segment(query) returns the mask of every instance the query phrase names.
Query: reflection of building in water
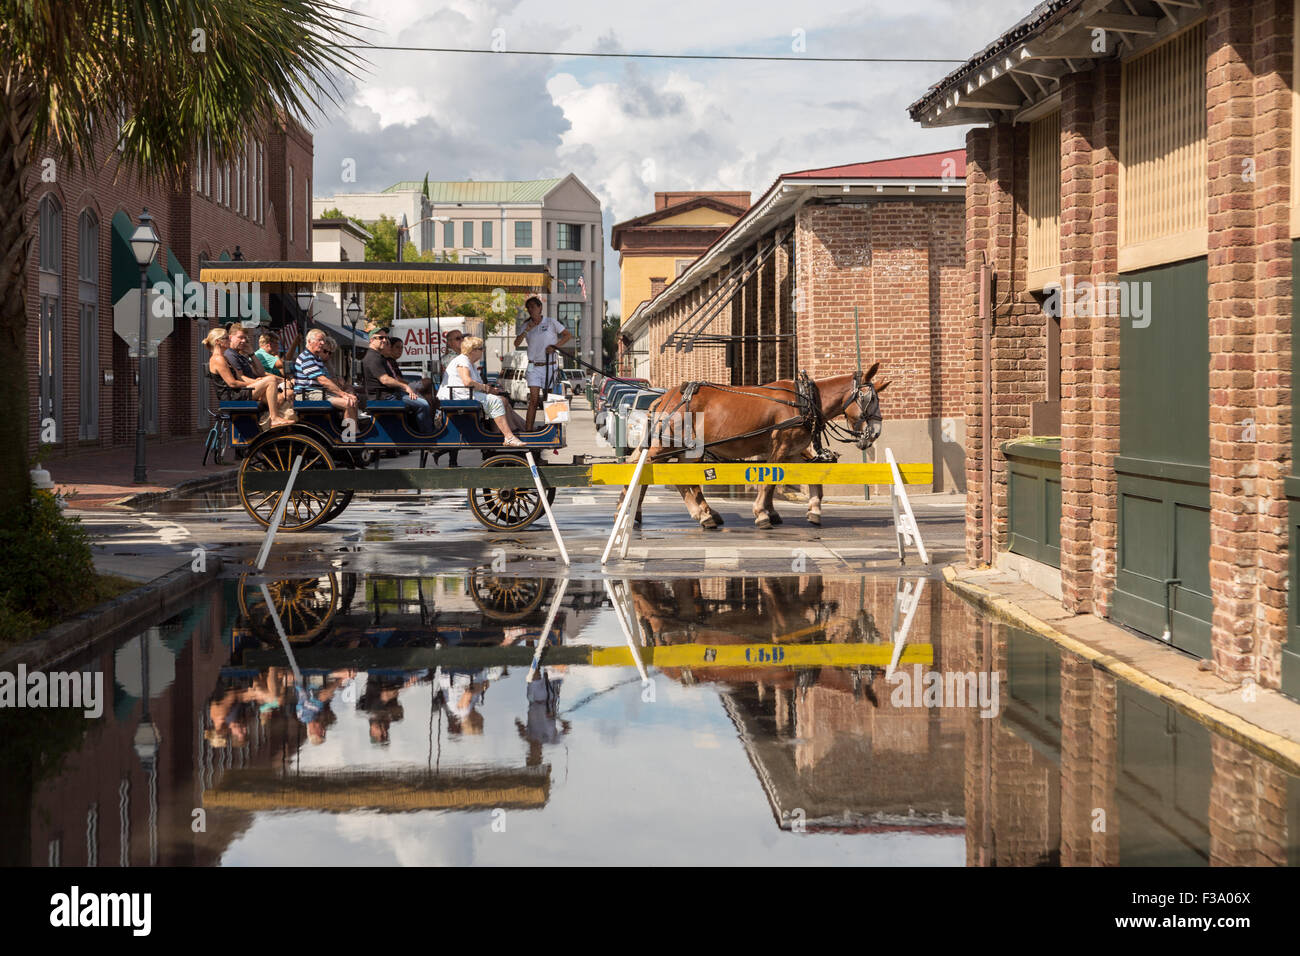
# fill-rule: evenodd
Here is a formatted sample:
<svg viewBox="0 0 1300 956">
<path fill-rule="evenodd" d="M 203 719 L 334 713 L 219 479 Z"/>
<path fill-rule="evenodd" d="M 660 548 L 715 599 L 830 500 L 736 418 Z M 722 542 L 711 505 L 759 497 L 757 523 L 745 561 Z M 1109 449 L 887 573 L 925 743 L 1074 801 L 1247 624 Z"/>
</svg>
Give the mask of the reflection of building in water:
<svg viewBox="0 0 1300 956">
<path fill-rule="evenodd" d="M 977 650 L 1003 674 L 1002 714 L 999 720 L 978 721 L 966 740 L 967 860 L 970 865 L 1300 865 L 1300 780 L 1232 741 L 1212 733 L 1184 713 L 1030 634 L 984 622 L 978 628 Z"/>
<path fill-rule="evenodd" d="M 36 740 L 69 714 L 76 720 L 64 745 L 69 751 L 37 782 L 30 775 L 37 761 L 17 767 L 11 759 L 5 763 L 0 814 L 0 861 L 11 864 L 86 866 L 202 865 L 215 863 L 233 831 L 192 834 L 196 740 L 202 733 L 199 717 L 203 702 L 195 698 L 195 688 L 212 688 L 229 651 L 212 636 L 219 633 L 222 616 L 219 587 L 193 595 L 189 609 L 127 642 L 104 642 L 86 657 L 47 665 L 61 670 L 102 671 L 105 676 L 105 712 L 97 721 L 83 721 L 79 712 L 33 712 L 5 714 Z M 157 752 L 141 738 L 145 696 Z"/>
<path fill-rule="evenodd" d="M 974 718 L 969 710 L 893 705 L 884 667 L 752 668 L 664 668 L 664 674 L 687 683 L 715 682 L 726 686 L 721 695 L 781 827 L 801 818 L 809 828 L 876 829 L 902 827 L 918 832 L 961 832 L 963 825 L 963 739 Z M 869 643 L 890 646 L 897 593 L 895 578 L 875 577 L 834 579 L 790 576 L 781 578 L 680 580 L 632 583 L 642 639 L 656 643 Z M 967 636 L 972 630 L 973 612 L 932 586 L 916 611 L 909 642 L 933 644 L 934 668 L 967 670 Z"/>
</svg>

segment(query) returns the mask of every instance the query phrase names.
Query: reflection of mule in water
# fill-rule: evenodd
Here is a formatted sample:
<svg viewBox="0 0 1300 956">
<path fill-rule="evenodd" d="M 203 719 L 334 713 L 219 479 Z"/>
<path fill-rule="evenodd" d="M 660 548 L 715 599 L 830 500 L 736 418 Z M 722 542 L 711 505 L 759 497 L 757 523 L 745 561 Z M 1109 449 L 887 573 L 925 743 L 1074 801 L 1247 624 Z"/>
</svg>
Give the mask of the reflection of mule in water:
<svg viewBox="0 0 1300 956">
<path fill-rule="evenodd" d="M 803 373 L 797 380 L 781 380 L 760 386 L 734 386 L 692 381 L 668 390 L 653 406 L 648 459 L 658 462 L 672 460 L 791 462 L 795 461 L 835 461 L 835 453 L 822 447 L 822 438 L 828 428 L 840 438 L 853 441 L 862 450 L 869 448 L 882 431 L 878 396 L 889 383 L 876 388 L 870 383 L 880 365 L 876 362 L 864 376 L 860 371 L 814 382 Z M 705 529 L 717 528 L 723 522 L 707 503 L 699 485 L 677 485 L 692 517 Z M 765 529 L 781 521 L 772 504 L 776 485 L 763 485 L 753 505 L 756 526 Z M 822 486 L 809 486 L 808 521 L 820 525 Z M 639 486 L 634 522 L 640 525 L 646 485 Z M 668 436 L 686 435 L 693 431 L 694 438 L 687 448 Z M 843 415 L 850 425 L 846 431 L 832 422 Z"/>
<path fill-rule="evenodd" d="M 731 579 L 724 596 L 705 596 L 705 582 L 695 579 L 629 582 L 639 639 L 644 646 L 657 647 L 687 644 L 714 645 L 880 644 L 881 634 L 871 614 L 863 608 L 853 615 L 836 600 L 824 598 L 822 577 L 783 576 L 752 579 Z M 865 697 L 873 707 L 880 705 L 874 684 L 882 669 L 865 663 L 846 666 L 791 667 L 781 668 L 712 667 L 662 668 L 664 675 L 683 682 L 755 683 L 805 693 L 816 684 L 850 693 L 856 701 Z"/>
<path fill-rule="evenodd" d="M 685 578 L 662 581 L 631 581 L 632 603 L 645 645 L 654 646 L 684 643 L 775 643 L 785 641 L 807 641 L 825 633 L 825 627 L 839 605 L 823 600 L 821 578 L 770 577 L 728 582 L 729 591 L 741 586 L 743 593 L 706 598 L 701 580 Z"/>
</svg>

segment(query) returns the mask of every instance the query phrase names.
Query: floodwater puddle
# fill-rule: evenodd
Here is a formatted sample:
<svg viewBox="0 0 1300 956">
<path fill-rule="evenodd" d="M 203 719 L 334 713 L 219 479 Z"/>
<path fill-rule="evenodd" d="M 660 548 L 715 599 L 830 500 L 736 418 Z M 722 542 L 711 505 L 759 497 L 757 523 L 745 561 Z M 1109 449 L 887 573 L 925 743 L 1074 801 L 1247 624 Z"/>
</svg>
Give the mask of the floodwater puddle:
<svg viewBox="0 0 1300 956">
<path fill-rule="evenodd" d="M 1297 778 L 1172 708 L 1034 636 L 987 620 L 936 581 L 882 575 L 573 580 L 493 574 L 486 566 L 467 574 L 416 577 L 332 571 L 292 578 L 221 580 L 196 593 L 185 611 L 133 634 L 105 640 L 59 669 L 103 672 L 106 701 L 98 720 L 71 710 L 1 710 L 0 862 L 25 865 L 672 863 L 931 865 L 1120 865 L 1297 862 L 1300 798 Z"/>
</svg>

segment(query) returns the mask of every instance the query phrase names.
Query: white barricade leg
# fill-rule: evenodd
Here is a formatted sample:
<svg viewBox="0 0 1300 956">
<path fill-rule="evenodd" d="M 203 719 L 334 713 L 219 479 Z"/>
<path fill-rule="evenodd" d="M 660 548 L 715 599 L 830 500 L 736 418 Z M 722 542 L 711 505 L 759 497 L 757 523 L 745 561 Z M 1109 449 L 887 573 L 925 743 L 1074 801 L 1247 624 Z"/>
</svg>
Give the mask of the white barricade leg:
<svg viewBox="0 0 1300 956">
<path fill-rule="evenodd" d="M 925 588 L 926 580 L 923 576 L 917 580 L 914 591 L 911 584 L 900 579 L 896 588 L 896 598 L 892 623 L 894 646 L 891 660 L 886 672 L 886 682 L 890 680 L 899 661 L 917 608 Z M 897 626 L 900 613 L 903 618 L 901 629 Z"/>
<path fill-rule="evenodd" d="M 635 621 L 634 613 L 630 606 L 630 597 L 628 601 L 628 606 L 625 611 L 624 602 L 620 598 L 620 592 L 626 594 L 627 582 L 623 581 L 616 586 L 611 584 L 609 579 L 605 578 L 603 582 L 633 658 L 634 663 L 642 680 L 643 685 L 649 683 L 649 677 L 641 658 L 640 652 L 628 623 L 629 619 L 628 615 L 632 615 L 630 620 Z"/>
<path fill-rule="evenodd" d="M 283 519 L 291 492 L 304 457 L 300 454 L 295 460 L 291 468 L 284 490 L 270 521 L 265 538 L 256 560 L 256 567 L 259 571 L 263 569 L 268 557 L 274 538 Z"/>
<path fill-rule="evenodd" d="M 555 595 L 552 600 L 534 655 L 527 674 L 526 683 L 532 682 L 541 663 L 543 652 L 547 645 L 550 631 L 565 594 L 570 579 L 566 576 L 560 582 Z"/>
<path fill-rule="evenodd" d="M 623 501 L 618 509 L 610 536 L 601 558 L 601 564 L 606 563 L 616 542 L 623 536 L 619 556 L 625 556 L 633 517 L 635 513 L 633 501 L 634 497 L 639 497 L 641 475 L 649 453 L 649 448 L 645 447 L 641 451 L 630 483 L 626 488 Z"/>
<path fill-rule="evenodd" d="M 295 682 L 295 687 L 301 694 L 303 687 L 302 682 L 303 678 L 285 631 L 280 617 L 272 599 L 266 584 L 260 584 L 260 589 L 267 606 L 268 612 L 273 622 L 283 649 L 287 657 Z"/>
<path fill-rule="evenodd" d="M 919 530 L 898 466 L 891 449 L 886 448 L 885 453 L 893 477 L 892 498 L 894 505 L 895 528 L 898 535 L 900 558 L 901 563 L 903 559 L 903 544 L 904 538 L 914 542 L 923 564 L 929 565 L 930 561 Z M 899 515 L 898 504 L 901 503 L 903 514 Z"/>
<path fill-rule="evenodd" d="M 546 489 L 543 484 L 532 451 L 528 450 L 526 455 L 534 481 L 556 542 L 565 565 L 570 565 L 570 560 L 548 500 Z"/>
</svg>

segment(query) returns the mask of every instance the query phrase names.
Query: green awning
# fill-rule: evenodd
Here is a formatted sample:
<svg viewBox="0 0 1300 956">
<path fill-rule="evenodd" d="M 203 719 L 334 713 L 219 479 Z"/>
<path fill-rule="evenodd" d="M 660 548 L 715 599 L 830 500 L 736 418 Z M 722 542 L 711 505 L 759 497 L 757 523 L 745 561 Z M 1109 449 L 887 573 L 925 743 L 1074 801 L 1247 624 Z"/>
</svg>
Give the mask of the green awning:
<svg viewBox="0 0 1300 956">
<path fill-rule="evenodd" d="M 124 212 L 119 211 L 111 218 L 112 228 L 110 243 L 111 294 L 113 303 L 118 302 L 124 295 L 140 288 L 140 270 L 133 253 L 129 240 L 136 226 Z M 155 261 L 150 263 L 146 271 L 149 284 L 169 283 L 169 277 L 159 264 Z"/>
</svg>

